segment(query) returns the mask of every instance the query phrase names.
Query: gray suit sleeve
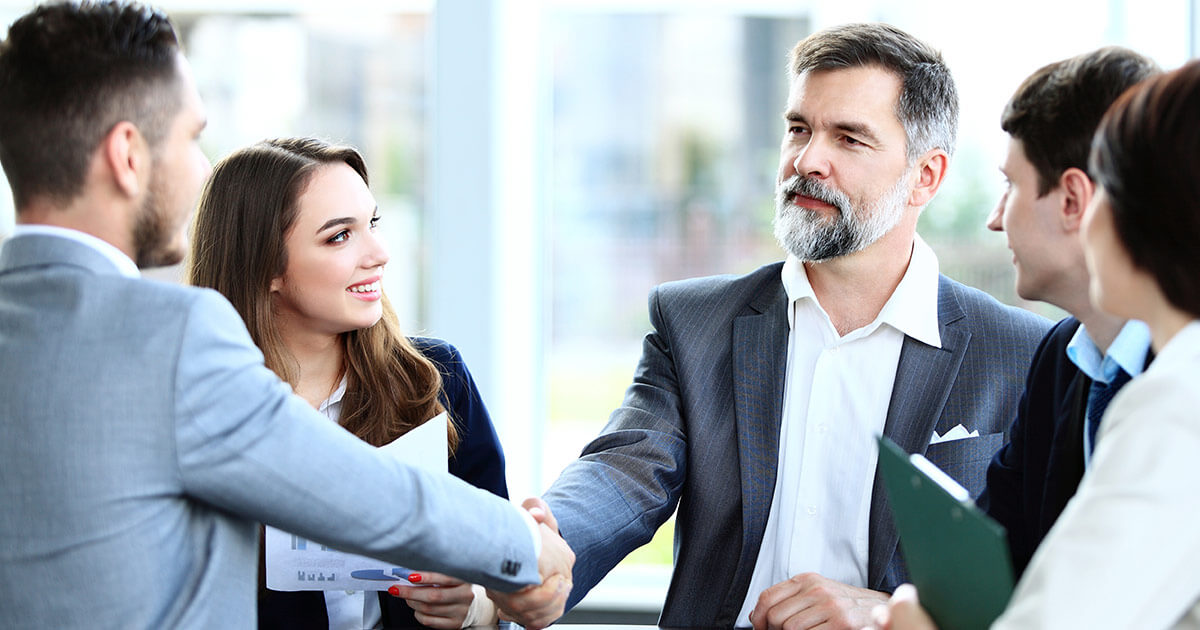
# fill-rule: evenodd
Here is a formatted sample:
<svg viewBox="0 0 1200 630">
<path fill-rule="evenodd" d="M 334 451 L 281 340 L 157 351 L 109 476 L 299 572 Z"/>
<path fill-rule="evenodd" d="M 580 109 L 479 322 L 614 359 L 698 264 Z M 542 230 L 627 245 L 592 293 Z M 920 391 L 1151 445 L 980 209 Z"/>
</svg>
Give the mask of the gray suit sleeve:
<svg viewBox="0 0 1200 630">
<path fill-rule="evenodd" d="M 176 361 L 176 438 L 181 484 L 187 494 L 220 508 L 334 547 L 411 567 L 443 572 L 487 587 L 508 591 L 540 582 L 533 540 L 515 506 L 446 474 L 436 474 L 414 469 L 387 457 L 313 410 L 263 365 L 262 358 L 233 308 L 215 293 L 205 292 L 192 307 Z"/>
<path fill-rule="evenodd" d="M 679 390 L 666 324 L 660 312 L 658 289 L 650 295 L 650 316 L 653 329 L 644 339 L 642 356 L 621 407 L 614 411 L 601 434 L 584 448 L 580 458 L 569 465 L 544 496 L 560 525 L 560 532 L 577 555 L 568 607 L 573 606 L 628 553 L 649 541 L 675 509 L 685 477 L 686 439 Z"/>
</svg>

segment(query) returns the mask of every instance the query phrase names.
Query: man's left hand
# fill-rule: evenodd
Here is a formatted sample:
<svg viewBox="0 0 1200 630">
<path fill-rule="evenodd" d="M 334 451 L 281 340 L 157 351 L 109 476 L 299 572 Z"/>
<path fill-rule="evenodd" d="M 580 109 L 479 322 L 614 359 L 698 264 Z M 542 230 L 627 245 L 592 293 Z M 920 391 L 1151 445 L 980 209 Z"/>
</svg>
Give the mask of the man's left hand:
<svg viewBox="0 0 1200 630">
<path fill-rule="evenodd" d="M 755 630 L 801 630 L 818 627 L 822 630 L 859 630 L 872 624 L 871 614 L 876 605 L 887 603 L 887 594 L 843 584 L 814 573 L 803 573 L 769 588 L 761 594 L 755 607 L 749 616 Z"/>
</svg>

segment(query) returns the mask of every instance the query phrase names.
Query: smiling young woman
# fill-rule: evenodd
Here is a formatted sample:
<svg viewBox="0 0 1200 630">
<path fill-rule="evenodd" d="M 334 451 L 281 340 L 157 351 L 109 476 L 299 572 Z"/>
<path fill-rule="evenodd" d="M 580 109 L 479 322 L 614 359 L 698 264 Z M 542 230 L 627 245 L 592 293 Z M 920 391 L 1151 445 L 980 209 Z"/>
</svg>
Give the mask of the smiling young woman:
<svg viewBox="0 0 1200 630">
<path fill-rule="evenodd" d="M 269 140 L 235 152 L 217 164 L 201 198 L 191 233 L 192 245 L 186 280 L 194 285 L 213 288 L 225 295 L 239 312 L 269 367 L 312 405 L 368 443 L 383 446 L 446 409 L 449 413 L 450 472 L 474 485 L 507 498 L 503 455 L 496 433 L 469 372 L 456 349 L 441 340 L 404 337 L 381 283 L 389 254 L 375 232 L 379 217 L 363 158 L 355 149 L 308 138 Z M 440 584 L 440 589 L 404 589 L 398 598 L 368 593 L 275 592 L 263 588 L 259 606 L 259 628 L 280 627 L 360 628 L 429 626 L 454 629 L 467 624 L 494 623 L 495 614 L 480 588 L 434 573 L 421 582 Z M 424 601 L 436 590 L 438 603 Z"/>
</svg>

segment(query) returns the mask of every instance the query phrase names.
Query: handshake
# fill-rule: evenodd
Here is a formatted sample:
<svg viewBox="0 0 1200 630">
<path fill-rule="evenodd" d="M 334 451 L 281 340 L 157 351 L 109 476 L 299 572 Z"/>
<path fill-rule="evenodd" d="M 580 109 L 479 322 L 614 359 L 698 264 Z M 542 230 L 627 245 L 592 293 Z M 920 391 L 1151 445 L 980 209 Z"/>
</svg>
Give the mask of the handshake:
<svg viewBox="0 0 1200 630">
<path fill-rule="evenodd" d="M 557 524 L 548 507 L 540 498 L 529 498 L 521 504 L 533 517 L 541 534 L 541 550 L 538 566 L 542 583 L 511 593 L 487 590 L 446 575 L 423 571 L 408 578 L 411 582 L 440 587 L 431 589 L 411 586 L 394 586 L 387 591 L 393 596 L 404 599 L 414 611 L 417 621 L 425 626 L 450 630 L 477 625 L 493 625 L 497 619 L 515 622 L 530 630 L 540 630 L 561 617 L 572 587 L 572 571 L 576 556 L 558 533 Z"/>
<path fill-rule="evenodd" d="M 531 630 L 538 630 L 549 625 L 562 615 L 572 587 L 572 571 L 575 560 L 575 554 L 559 534 L 557 523 L 545 502 L 538 498 L 530 498 L 521 503 L 539 525 L 542 543 L 541 553 L 539 557 L 539 573 L 543 581 L 540 585 L 529 586 L 513 593 L 506 593 L 488 590 L 487 595 L 497 606 L 500 619 L 517 623 Z"/>
</svg>

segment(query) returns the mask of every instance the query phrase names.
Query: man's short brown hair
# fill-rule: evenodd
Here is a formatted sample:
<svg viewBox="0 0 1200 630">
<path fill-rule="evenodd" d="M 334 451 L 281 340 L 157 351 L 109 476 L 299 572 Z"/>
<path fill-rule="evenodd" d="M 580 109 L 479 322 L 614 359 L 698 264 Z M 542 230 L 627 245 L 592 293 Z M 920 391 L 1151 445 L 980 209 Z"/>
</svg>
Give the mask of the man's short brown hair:
<svg viewBox="0 0 1200 630">
<path fill-rule="evenodd" d="M 1153 61 L 1133 51 L 1118 47 L 1106 47 L 1095 51 L 1053 63 L 1041 68 L 1024 81 L 1007 104 L 1001 119 L 1001 127 L 1013 138 L 1021 141 L 1025 155 L 1038 174 L 1038 195 L 1043 196 L 1055 188 L 1062 173 L 1071 167 L 1086 170 L 1091 139 L 1105 111 L 1127 88 L 1160 71 Z"/>
<path fill-rule="evenodd" d="M 141 5 L 110 1 L 68 2 L 43 5 L 14 22 L 0 45 L 0 161 L 12 189 L 18 212 L 35 197 L 47 197 L 60 201 L 70 200 L 81 192 L 91 156 L 112 127 L 123 120 L 134 123 L 153 147 L 165 136 L 171 120 L 181 107 L 176 60 L 180 49 L 176 34 L 165 14 Z"/>
</svg>

